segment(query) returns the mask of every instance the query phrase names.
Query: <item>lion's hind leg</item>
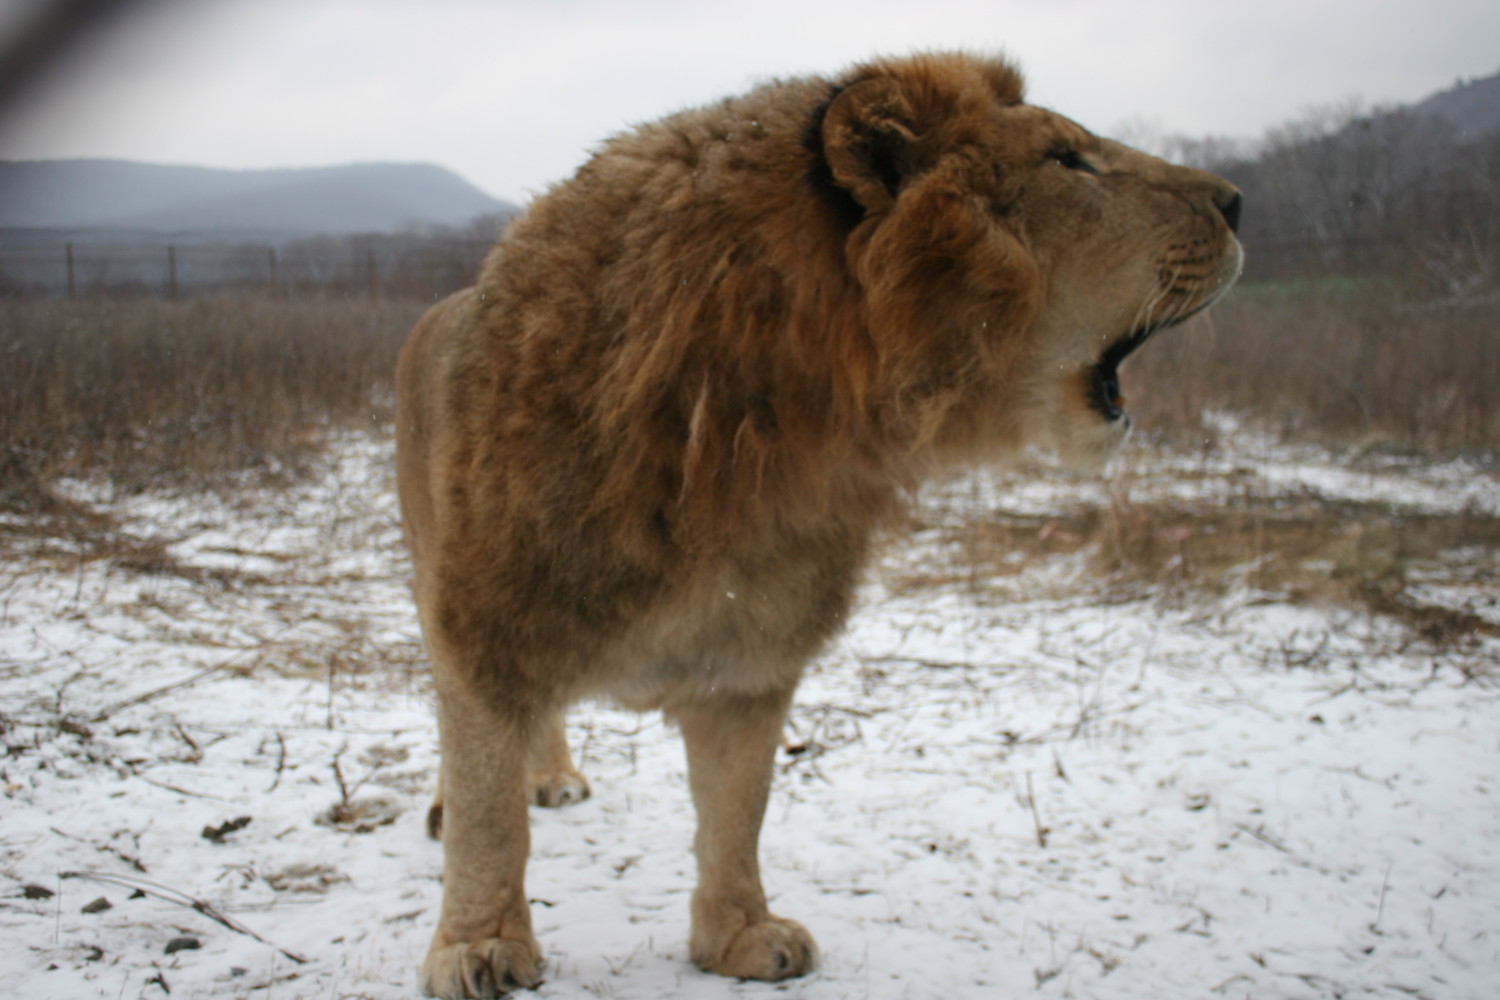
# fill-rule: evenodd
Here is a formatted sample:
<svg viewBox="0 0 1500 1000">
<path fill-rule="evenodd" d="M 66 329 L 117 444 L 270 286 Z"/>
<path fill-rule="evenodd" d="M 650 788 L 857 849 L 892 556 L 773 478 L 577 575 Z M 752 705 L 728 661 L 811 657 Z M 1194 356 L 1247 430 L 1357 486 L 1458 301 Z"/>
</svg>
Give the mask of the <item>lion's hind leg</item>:
<svg viewBox="0 0 1500 1000">
<path fill-rule="evenodd" d="M 532 800 L 535 804 L 547 807 L 558 807 L 583 801 L 591 795 L 589 783 L 573 762 L 567 742 L 563 710 L 557 709 L 549 714 L 532 738 L 529 762 Z"/>
<path fill-rule="evenodd" d="M 440 769 L 432 803 L 429 808 L 426 819 L 426 828 L 428 836 L 434 840 L 441 840 L 443 817 L 443 783 Z"/>
<path fill-rule="evenodd" d="M 769 793 L 773 765 L 791 695 L 791 691 L 759 696 L 727 696 L 673 707 L 671 714 L 679 724 L 686 744 L 691 790 L 699 821 L 695 841 L 699 878 L 692 900 L 691 957 L 704 970 L 738 978 L 778 980 L 805 974 L 815 966 L 818 952 L 812 937 L 799 923 L 769 913 L 759 875 L 758 838 Z"/>
</svg>

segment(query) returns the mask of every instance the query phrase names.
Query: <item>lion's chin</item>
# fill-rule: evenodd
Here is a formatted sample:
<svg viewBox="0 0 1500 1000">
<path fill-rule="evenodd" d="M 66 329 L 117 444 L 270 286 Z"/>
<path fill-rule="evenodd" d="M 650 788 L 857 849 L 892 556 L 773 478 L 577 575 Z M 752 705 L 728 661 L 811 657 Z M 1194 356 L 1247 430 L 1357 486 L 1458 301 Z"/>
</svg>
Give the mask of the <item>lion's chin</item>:
<svg viewBox="0 0 1500 1000">
<path fill-rule="evenodd" d="M 1074 472 L 1090 474 L 1102 471 L 1129 437 L 1132 425 L 1131 417 L 1118 407 L 1118 391 L 1111 395 L 1117 404 L 1107 416 L 1098 407 L 1099 390 L 1094 369 L 1078 372 L 1073 378 L 1054 385 L 1052 415 L 1043 428 L 1038 443 L 1054 454 L 1059 465 Z"/>
<path fill-rule="evenodd" d="M 1053 444 L 1059 463 L 1068 470 L 1079 473 L 1092 474 L 1102 472 L 1127 440 L 1131 427 L 1130 417 L 1122 415 L 1105 423 L 1096 417 L 1083 426 L 1074 425 Z"/>
</svg>

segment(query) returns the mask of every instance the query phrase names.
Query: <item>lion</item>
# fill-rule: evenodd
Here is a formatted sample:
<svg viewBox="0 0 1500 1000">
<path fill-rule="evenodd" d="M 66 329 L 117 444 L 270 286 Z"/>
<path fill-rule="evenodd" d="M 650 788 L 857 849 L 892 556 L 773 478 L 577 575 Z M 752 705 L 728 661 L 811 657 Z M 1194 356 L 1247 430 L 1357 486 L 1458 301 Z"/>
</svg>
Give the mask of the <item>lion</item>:
<svg viewBox="0 0 1500 1000">
<path fill-rule="evenodd" d="M 843 625 L 875 535 L 921 481 L 962 464 L 1001 461 L 1038 445 L 1078 468 L 1100 469 L 1130 431 L 1117 370 L 1149 336 L 1210 306 L 1240 273 L 1239 192 L 1225 180 L 1136 152 L 1023 100 L 1022 75 L 1006 60 L 941 53 L 866 62 L 835 78 L 790 79 L 621 133 L 513 223 L 483 264 L 474 286 L 437 303 L 416 325 L 398 361 L 398 485 L 421 625 L 434 672 L 441 751 L 440 792 L 431 819 L 444 844 L 444 899 L 419 982 L 429 996 L 489 997 L 538 984 L 543 963 L 527 907 L 528 803 L 576 802 L 590 791 L 568 753 L 562 714 L 577 699 L 606 697 L 638 711 L 661 710 L 685 739 L 697 823 L 689 956 L 704 971 L 776 981 L 814 969 L 818 949 L 802 924 L 769 912 L 758 869 L 758 839 L 784 721 L 805 666 Z"/>
</svg>

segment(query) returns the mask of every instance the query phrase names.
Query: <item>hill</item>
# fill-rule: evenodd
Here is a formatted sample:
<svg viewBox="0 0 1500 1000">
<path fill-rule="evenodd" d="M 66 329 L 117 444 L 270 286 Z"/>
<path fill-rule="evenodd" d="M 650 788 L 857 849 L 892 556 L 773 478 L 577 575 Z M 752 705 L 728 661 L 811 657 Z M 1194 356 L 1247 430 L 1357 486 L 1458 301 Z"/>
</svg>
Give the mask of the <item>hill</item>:
<svg viewBox="0 0 1500 1000">
<path fill-rule="evenodd" d="M 433 165 L 384 163 L 301 169 L 233 170 L 102 160 L 57 160 L 53 161 L 0 161 L 0 229 L 68 230 L 80 234 L 129 231 L 218 240 L 241 238 L 278 242 L 314 235 L 396 232 L 413 227 L 466 225 L 481 216 L 514 214 L 518 207 L 487 195 L 452 172 Z"/>
<path fill-rule="evenodd" d="M 1446 120 L 1454 126 L 1461 138 L 1472 139 L 1500 132 L 1500 72 L 1488 77 L 1466 81 L 1460 81 L 1452 88 L 1434 95 L 1414 105 L 1412 110 L 1419 114 L 1438 117 Z"/>
</svg>

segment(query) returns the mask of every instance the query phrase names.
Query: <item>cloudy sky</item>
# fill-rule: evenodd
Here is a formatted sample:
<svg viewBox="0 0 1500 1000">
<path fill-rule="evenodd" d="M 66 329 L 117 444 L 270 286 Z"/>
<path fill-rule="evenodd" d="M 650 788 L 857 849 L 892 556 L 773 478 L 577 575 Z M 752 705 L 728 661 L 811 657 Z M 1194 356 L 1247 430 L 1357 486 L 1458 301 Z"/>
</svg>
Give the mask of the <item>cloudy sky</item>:
<svg viewBox="0 0 1500 1000">
<path fill-rule="evenodd" d="M 870 55 L 953 47 L 1010 53 L 1026 68 L 1032 101 L 1061 111 L 1106 134 L 1160 132 L 1249 138 L 1314 106 L 1360 97 L 1369 102 L 1414 101 L 1467 78 L 1500 71 L 1500 4 L 1492 0 L 858 0 L 250 0 L 155 0 L 78 48 L 0 117 L 0 160 L 86 156 L 237 167 L 320 165 L 372 160 L 433 162 L 452 168 L 493 195 L 519 202 L 573 171 L 599 139 L 626 125 L 746 88 L 764 77 L 834 71 Z M 48 0 L 0 0 L 0 32 L 32 3 Z"/>
</svg>

